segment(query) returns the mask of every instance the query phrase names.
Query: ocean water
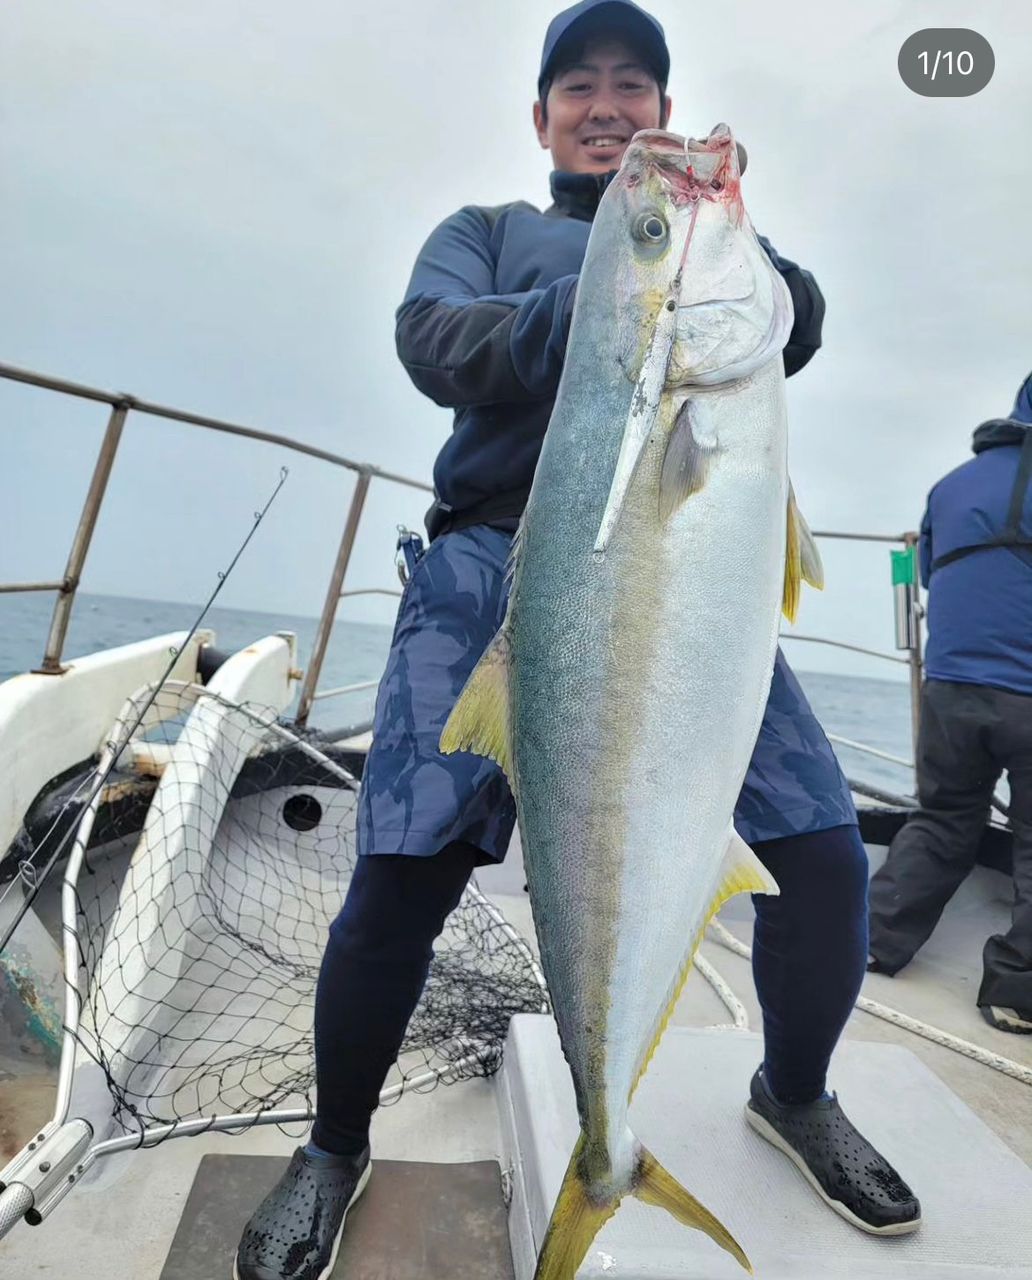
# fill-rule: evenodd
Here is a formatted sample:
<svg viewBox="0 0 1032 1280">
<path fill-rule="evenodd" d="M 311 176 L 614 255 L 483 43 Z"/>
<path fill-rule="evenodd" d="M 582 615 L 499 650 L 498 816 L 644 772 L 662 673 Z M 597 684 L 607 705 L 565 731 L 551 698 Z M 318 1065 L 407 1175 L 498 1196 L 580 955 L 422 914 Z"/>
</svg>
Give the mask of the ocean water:
<svg viewBox="0 0 1032 1280">
<path fill-rule="evenodd" d="M 201 605 L 155 601 L 80 593 L 75 603 L 64 651 L 64 660 L 166 634 L 189 631 L 199 617 Z M 54 600 L 52 593 L 0 595 L 0 680 L 36 667 L 42 658 Z M 341 621 L 332 635 L 319 686 L 325 689 L 380 678 L 391 640 L 390 627 Z M 217 649 L 231 652 L 282 630 L 297 634 L 299 667 L 307 664 L 319 619 L 212 607 L 201 626 L 215 632 Z M 317 702 L 309 722 L 316 727 L 336 728 L 371 719 L 376 690 L 369 690 Z"/>
<path fill-rule="evenodd" d="M 905 682 L 811 672 L 797 666 L 797 674 L 827 731 L 911 760 L 909 687 Z M 188 630 L 197 619 L 200 606 L 81 593 L 73 611 L 65 653 L 66 659 L 163 634 Z M 0 681 L 35 667 L 41 659 L 53 604 L 52 594 L 0 595 Z M 323 689 L 380 678 L 391 639 L 390 627 L 343 621 L 336 626 L 319 684 Z M 203 625 L 215 631 L 217 648 L 231 651 L 277 631 L 292 631 L 298 636 L 299 665 L 306 665 L 318 619 L 212 607 Z M 835 748 L 847 775 L 900 793 L 912 792 L 912 771 L 844 747 Z M 375 689 L 317 702 L 310 721 L 315 726 L 334 729 L 371 719 Z M 790 660 L 799 661 L 798 648 L 789 649 Z"/>
</svg>

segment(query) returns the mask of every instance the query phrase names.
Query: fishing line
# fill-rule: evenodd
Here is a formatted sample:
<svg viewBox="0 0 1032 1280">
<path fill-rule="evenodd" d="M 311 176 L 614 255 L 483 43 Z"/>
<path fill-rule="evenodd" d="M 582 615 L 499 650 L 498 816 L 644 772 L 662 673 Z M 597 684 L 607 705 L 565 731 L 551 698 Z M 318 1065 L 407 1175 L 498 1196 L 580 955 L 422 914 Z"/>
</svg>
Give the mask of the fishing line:
<svg viewBox="0 0 1032 1280">
<path fill-rule="evenodd" d="M 85 801 L 84 808 L 89 808 L 117 766 L 125 749 L 144 720 L 149 710 L 169 679 L 184 649 L 189 645 L 283 487 L 289 474 L 288 468 L 281 467 L 278 482 L 262 508 L 254 513 L 252 526 L 226 569 L 217 573 L 217 583 L 193 623 L 182 644 L 171 649 L 169 662 L 148 696 L 120 747 L 108 744 L 113 752 L 110 761 L 100 774 Z M 78 828 L 72 823 L 59 840 L 56 848 L 39 875 L 33 860 L 46 843 L 88 783 L 88 777 L 64 803 L 48 829 L 28 856 L 19 866 L 19 877 L 11 881 L 0 897 L 0 906 L 20 881 L 28 890 L 22 903 L 0 939 L 0 957 Z M 26 874 L 25 867 L 32 873 Z"/>
</svg>

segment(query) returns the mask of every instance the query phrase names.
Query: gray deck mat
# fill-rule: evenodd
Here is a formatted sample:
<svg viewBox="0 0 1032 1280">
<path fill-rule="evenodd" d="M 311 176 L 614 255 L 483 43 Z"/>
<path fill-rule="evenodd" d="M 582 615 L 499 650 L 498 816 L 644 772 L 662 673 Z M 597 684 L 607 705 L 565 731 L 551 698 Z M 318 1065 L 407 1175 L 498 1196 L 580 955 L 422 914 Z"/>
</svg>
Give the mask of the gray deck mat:
<svg viewBox="0 0 1032 1280">
<path fill-rule="evenodd" d="M 915 1235 L 886 1240 L 865 1235 L 824 1206 L 791 1163 L 746 1125 L 742 1113 L 750 1078 L 761 1056 L 761 1037 L 748 1032 L 675 1028 L 668 1030 L 635 1098 L 630 1126 L 658 1159 L 732 1231 L 750 1257 L 758 1280 L 821 1280 L 846 1276 L 866 1280 L 1027 1280 L 1032 1276 L 1032 1171 L 944 1084 L 908 1050 L 892 1045 L 852 1041 L 839 1046 L 830 1080 L 851 1120 L 894 1162 L 922 1200 L 923 1225 Z M 527 1280 L 578 1131 L 569 1074 L 550 1018 L 521 1014 L 511 1025 L 499 1098 L 504 1140 L 515 1175 L 511 1224 L 516 1280 Z M 742 1280 L 745 1272 L 705 1236 L 681 1226 L 663 1212 L 628 1198 L 596 1239 L 577 1278 L 611 1280 Z"/>
<path fill-rule="evenodd" d="M 374 1171 L 366 1191 L 349 1215 L 338 1259 L 331 1276 L 336 1280 L 513 1280 L 499 1165 L 493 1161 L 446 1164 L 388 1161 L 374 1162 Z M 286 1159 L 262 1156 L 206 1155 L 202 1159 L 159 1280 L 230 1280 L 234 1250 L 247 1219 L 289 1163 Z"/>
</svg>

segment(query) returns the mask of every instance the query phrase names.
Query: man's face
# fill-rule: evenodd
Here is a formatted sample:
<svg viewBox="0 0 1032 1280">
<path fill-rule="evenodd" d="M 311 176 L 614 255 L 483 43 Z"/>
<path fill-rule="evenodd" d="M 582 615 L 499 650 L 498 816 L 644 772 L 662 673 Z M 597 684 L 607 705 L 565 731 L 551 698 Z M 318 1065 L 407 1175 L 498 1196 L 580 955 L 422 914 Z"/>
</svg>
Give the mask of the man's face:
<svg viewBox="0 0 1032 1280">
<path fill-rule="evenodd" d="M 534 103 L 534 121 L 541 147 L 551 151 L 554 168 L 568 172 L 603 173 L 618 167 L 633 135 L 640 130 L 660 128 L 662 103 L 658 83 L 630 47 L 614 37 L 589 42 L 580 62 L 556 75 L 547 94 L 547 120 L 540 101 Z M 669 115 L 670 101 L 667 97 L 663 125 Z"/>
</svg>

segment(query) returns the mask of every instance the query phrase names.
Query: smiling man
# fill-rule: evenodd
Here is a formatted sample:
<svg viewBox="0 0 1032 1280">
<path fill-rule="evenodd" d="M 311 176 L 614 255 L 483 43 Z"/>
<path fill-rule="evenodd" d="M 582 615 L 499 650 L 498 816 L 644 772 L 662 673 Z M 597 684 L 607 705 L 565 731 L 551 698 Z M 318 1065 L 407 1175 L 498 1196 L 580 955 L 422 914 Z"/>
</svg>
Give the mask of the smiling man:
<svg viewBox="0 0 1032 1280">
<path fill-rule="evenodd" d="M 559 64 L 549 86 L 533 105 L 534 121 L 541 147 L 550 150 L 556 171 L 608 173 L 617 167 L 631 138 L 638 130 L 665 126 L 672 105 L 659 78 L 666 63 L 664 52 L 658 45 L 648 48 L 630 32 L 631 44 L 614 31 L 591 42 L 577 56 L 578 60 L 567 65 Z"/>
<path fill-rule="evenodd" d="M 516 814 L 502 771 L 477 755 L 439 753 L 440 732 L 467 678 L 503 620 L 507 600 L 506 561 L 527 498 L 562 370 L 577 282 L 595 212 L 633 134 L 667 124 L 669 54 L 660 23 L 628 0 L 584 0 L 554 18 L 546 33 L 533 116 L 538 139 L 553 161 L 550 208 L 518 202 L 499 207 L 465 206 L 435 229 L 420 252 L 396 325 L 398 355 L 417 389 L 453 412 L 453 430 L 434 464 L 435 501 L 426 518 L 431 543 L 410 572 L 377 700 L 373 742 L 364 773 L 357 832 L 359 858 L 342 911 L 330 930 L 316 1000 L 317 1119 L 310 1139 L 248 1223 L 236 1255 L 237 1280 L 325 1280 L 333 1266 L 346 1214 L 369 1179 L 369 1122 L 424 985 L 435 941 L 477 864 L 504 859 Z M 779 653 L 764 723 L 736 812 L 736 828 L 776 877 L 782 896 L 755 898 L 754 973 L 764 1017 L 764 1061 L 752 1080 L 748 1122 L 792 1160 L 826 1203 L 858 1228 L 883 1235 L 911 1232 L 921 1220 L 918 1201 L 884 1158 L 856 1131 L 824 1084 L 830 1058 L 860 988 L 867 957 L 867 861 L 848 787 L 795 678 Z M 782 359 L 789 376 L 805 366 L 820 345 L 824 303 L 813 277 L 760 241 L 791 292 L 796 318 Z"/>
</svg>

